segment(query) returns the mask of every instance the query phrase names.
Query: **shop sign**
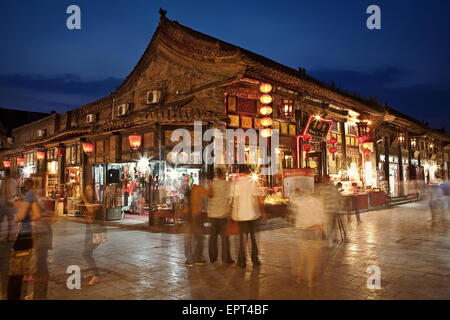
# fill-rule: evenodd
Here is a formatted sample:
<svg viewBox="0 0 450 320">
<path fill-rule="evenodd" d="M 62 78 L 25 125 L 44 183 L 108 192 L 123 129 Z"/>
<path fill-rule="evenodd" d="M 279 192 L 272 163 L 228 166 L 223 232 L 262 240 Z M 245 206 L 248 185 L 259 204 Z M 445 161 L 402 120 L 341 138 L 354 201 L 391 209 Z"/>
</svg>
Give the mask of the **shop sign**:
<svg viewBox="0 0 450 320">
<path fill-rule="evenodd" d="M 308 168 L 296 168 L 294 169 L 283 169 L 283 193 L 285 198 L 291 196 L 297 189 L 301 193 L 309 194 L 314 192 L 314 169 Z"/>
<path fill-rule="evenodd" d="M 313 136 L 319 137 L 323 139 L 326 139 L 331 129 L 331 128 L 333 121 L 330 119 L 324 119 L 317 115 L 311 115 L 308 120 L 307 124 L 303 133 L 303 137 L 307 134 L 311 134 Z"/>
</svg>

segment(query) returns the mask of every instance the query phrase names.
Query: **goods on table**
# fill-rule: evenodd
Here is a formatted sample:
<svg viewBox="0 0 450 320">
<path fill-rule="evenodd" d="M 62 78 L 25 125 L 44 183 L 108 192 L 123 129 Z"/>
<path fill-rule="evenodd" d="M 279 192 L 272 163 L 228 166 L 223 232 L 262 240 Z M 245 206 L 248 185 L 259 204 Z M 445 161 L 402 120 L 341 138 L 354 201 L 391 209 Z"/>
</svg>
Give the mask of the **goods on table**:
<svg viewBox="0 0 450 320">
<path fill-rule="evenodd" d="M 283 205 L 288 204 L 289 200 L 284 198 L 283 199 L 282 192 L 278 192 L 267 196 L 266 197 L 264 200 L 264 204 L 269 205 Z"/>
</svg>

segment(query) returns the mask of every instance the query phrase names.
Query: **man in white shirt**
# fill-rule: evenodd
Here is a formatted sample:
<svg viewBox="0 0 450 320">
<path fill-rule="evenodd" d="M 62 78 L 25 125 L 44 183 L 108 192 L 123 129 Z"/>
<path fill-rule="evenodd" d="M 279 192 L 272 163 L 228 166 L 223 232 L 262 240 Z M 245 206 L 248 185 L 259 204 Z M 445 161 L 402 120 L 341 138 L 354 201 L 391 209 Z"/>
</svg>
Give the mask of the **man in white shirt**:
<svg viewBox="0 0 450 320">
<path fill-rule="evenodd" d="M 248 233 L 250 233 L 252 248 L 251 258 L 254 266 L 257 266 L 261 264 L 258 257 L 258 250 L 255 236 L 256 226 L 256 222 L 261 216 L 259 208 L 259 192 L 257 188 L 257 182 L 253 181 L 250 175 L 250 170 L 246 165 L 239 173 L 245 173 L 246 175 L 239 178 L 233 185 L 232 220 L 238 221 L 239 227 L 240 242 L 239 255 L 237 265 L 243 268 L 246 268 L 246 260 L 245 249 L 247 246 L 247 239 Z"/>
<path fill-rule="evenodd" d="M 226 181 L 222 169 L 218 168 L 216 170 L 216 176 L 210 186 L 210 196 L 208 200 L 208 217 L 211 224 L 211 231 L 209 239 L 209 253 L 210 261 L 213 262 L 217 261 L 218 252 L 217 240 L 220 233 L 222 243 L 222 261 L 225 263 L 231 263 L 235 262 L 231 259 L 229 237 L 226 233 L 226 227 L 229 216 L 230 202 L 230 182 Z"/>
</svg>

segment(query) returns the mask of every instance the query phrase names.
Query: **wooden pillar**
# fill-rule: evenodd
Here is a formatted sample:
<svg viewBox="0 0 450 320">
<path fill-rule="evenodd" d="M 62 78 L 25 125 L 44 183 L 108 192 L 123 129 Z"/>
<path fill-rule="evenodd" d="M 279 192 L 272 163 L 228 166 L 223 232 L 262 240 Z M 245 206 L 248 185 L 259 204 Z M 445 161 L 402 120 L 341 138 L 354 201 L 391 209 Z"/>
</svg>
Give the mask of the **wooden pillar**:
<svg viewBox="0 0 450 320">
<path fill-rule="evenodd" d="M 322 164 L 321 162 L 322 170 L 322 176 L 324 176 L 328 175 L 328 160 L 327 147 L 327 143 L 324 141 L 321 142 L 322 158 Z"/>
<path fill-rule="evenodd" d="M 403 164 L 403 157 L 402 152 L 401 143 L 399 143 L 398 148 L 398 153 L 399 171 L 399 196 L 403 196 L 404 194 L 404 183 Z"/>
<path fill-rule="evenodd" d="M 375 155 L 376 172 L 377 176 L 377 185 L 379 188 L 380 184 L 380 172 L 379 168 L 380 160 L 380 151 L 378 147 L 377 138 L 378 137 L 377 133 L 375 133 L 373 142 Z"/>
<path fill-rule="evenodd" d="M 110 162 L 113 163 L 118 162 L 120 159 L 121 145 L 120 137 L 119 133 L 115 132 L 114 131 L 110 137 Z"/>
<path fill-rule="evenodd" d="M 342 168 L 343 170 L 347 170 L 347 160 L 346 145 L 346 141 L 345 126 L 345 122 L 340 122 L 341 135 L 342 143 L 342 156 L 343 160 Z"/>
<path fill-rule="evenodd" d="M 384 154 L 385 158 L 384 165 L 384 176 L 386 183 L 386 188 L 387 196 L 390 196 L 390 191 L 389 172 L 389 137 L 385 136 L 384 139 Z"/>
<path fill-rule="evenodd" d="M 304 168 L 305 166 L 305 164 L 303 160 L 303 138 L 300 138 L 299 141 L 299 147 L 298 145 L 299 151 L 297 155 L 299 158 L 298 163 L 300 164 L 300 168 Z"/>
<path fill-rule="evenodd" d="M 413 172 L 412 159 L 412 153 L 411 140 L 409 136 L 408 135 L 407 141 L 408 159 L 408 170 L 409 175 L 408 180 L 410 181 L 415 179 Z"/>
</svg>

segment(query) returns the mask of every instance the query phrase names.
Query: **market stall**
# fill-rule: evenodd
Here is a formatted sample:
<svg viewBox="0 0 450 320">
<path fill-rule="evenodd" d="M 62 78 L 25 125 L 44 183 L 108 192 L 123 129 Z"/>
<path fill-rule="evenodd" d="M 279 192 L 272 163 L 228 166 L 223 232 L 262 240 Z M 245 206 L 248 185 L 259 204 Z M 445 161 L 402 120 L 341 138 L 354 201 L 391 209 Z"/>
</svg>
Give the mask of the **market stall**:
<svg viewBox="0 0 450 320">
<path fill-rule="evenodd" d="M 66 212 L 68 216 L 76 216 L 80 215 L 79 205 L 82 202 L 81 197 L 80 174 L 80 167 L 67 167 L 65 170 L 65 186 Z"/>
</svg>

